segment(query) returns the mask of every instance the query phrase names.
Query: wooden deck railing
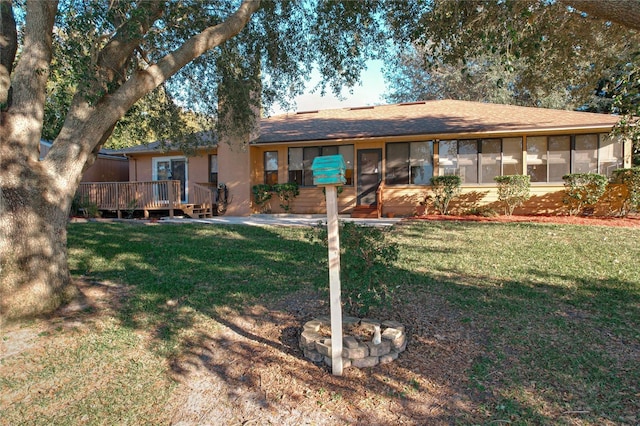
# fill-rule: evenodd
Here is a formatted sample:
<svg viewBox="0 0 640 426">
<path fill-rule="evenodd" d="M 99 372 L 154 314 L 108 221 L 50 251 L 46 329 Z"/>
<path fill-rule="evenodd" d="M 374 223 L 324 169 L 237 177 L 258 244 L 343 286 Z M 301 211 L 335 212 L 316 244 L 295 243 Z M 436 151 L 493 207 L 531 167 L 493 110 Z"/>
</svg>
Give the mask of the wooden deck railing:
<svg viewBox="0 0 640 426">
<path fill-rule="evenodd" d="M 120 182 L 103 182 L 81 183 L 77 192 L 82 202 L 90 203 L 96 205 L 99 210 L 108 210 L 117 211 L 119 218 L 122 211 L 143 210 L 148 217 L 148 210 L 169 210 L 169 214 L 173 217 L 173 210 L 180 208 L 181 193 L 179 181 L 162 180 L 162 181 Z"/>
<path fill-rule="evenodd" d="M 213 209 L 213 194 L 210 187 L 205 185 L 194 183 L 193 204 L 199 205 L 203 208 Z"/>
</svg>

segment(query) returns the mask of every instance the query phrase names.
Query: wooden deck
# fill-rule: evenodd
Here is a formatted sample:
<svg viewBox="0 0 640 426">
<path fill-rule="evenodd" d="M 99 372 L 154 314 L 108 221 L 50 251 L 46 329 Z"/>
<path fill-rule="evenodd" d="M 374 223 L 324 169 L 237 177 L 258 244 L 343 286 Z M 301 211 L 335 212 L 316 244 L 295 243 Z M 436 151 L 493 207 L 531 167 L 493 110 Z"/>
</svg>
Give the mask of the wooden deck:
<svg viewBox="0 0 640 426">
<path fill-rule="evenodd" d="M 116 212 L 119 219 L 123 213 L 130 214 L 136 211 L 143 211 L 146 219 L 151 211 L 168 211 L 169 216 L 173 217 L 176 210 L 180 210 L 186 215 L 193 218 L 212 217 L 214 209 L 213 195 L 207 184 L 195 184 L 192 196 L 192 203 L 181 203 L 180 181 L 170 180 L 162 181 L 116 182 L 93 182 L 81 183 L 77 193 L 82 203 L 89 203 L 96 206 L 98 210 Z"/>
</svg>

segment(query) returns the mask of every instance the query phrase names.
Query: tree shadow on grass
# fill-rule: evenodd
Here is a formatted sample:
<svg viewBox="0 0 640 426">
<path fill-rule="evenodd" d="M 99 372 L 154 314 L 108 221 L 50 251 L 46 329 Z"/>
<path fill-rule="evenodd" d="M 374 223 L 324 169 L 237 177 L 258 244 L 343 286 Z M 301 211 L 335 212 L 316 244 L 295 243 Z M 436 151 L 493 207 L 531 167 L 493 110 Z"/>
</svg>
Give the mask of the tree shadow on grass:
<svg viewBox="0 0 640 426">
<path fill-rule="evenodd" d="M 134 288 L 119 312 L 122 324 L 133 329 L 153 330 L 155 349 L 168 358 L 174 379 L 188 383 L 175 397 L 174 420 L 233 421 L 255 417 L 288 425 L 306 419 L 327 423 L 382 424 L 397 422 L 440 424 L 506 421 L 543 423 L 581 421 L 594 424 L 640 410 L 632 400 L 634 383 L 638 377 L 638 337 L 616 326 L 619 322 L 594 321 L 613 312 L 626 312 L 620 320 L 638 324 L 637 284 L 614 281 L 581 283 L 595 294 L 591 305 L 587 293 L 539 283 L 553 278 L 549 272 L 531 268 L 531 281 L 521 282 L 477 276 L 461 276 L 455 271 L 419 273 L 399 269 L 393 272 L 395 282 L 402 283 L 394 309 L 374 311 L 373 316 L 405 322 L 410 339 L 407 350 L 396 362 L 371 369 L 346 369 L 344 377 L 333 377 L 327 368 L 306 361 L 294 341 L 303 322 L 320 313 L 328 314 L 328 306 L 313 289 L 326 281 L 326 271 L 313 260 L 322 258 L 322 250 L 282 230 L 245 227 L 208 228 L 188 226 L 157 234 L 152 228 L 122 232 L 120 227 L 86 228 L 75 234 L 73 242 L 84 244 L 87 254 L 76 259 L 73 272 L 126 283 Z M 94 232 L 110 232 L 108 246 L 91 241 Z M 181 238 L 171 252 L 163 251 L 162 238 Z M 101 268 L 100 259 L 118 268 Z M 580 283 L 581 277 L 563 277 Z M 612 333 L 619 341 L 610 346 Z"/>
</svg>

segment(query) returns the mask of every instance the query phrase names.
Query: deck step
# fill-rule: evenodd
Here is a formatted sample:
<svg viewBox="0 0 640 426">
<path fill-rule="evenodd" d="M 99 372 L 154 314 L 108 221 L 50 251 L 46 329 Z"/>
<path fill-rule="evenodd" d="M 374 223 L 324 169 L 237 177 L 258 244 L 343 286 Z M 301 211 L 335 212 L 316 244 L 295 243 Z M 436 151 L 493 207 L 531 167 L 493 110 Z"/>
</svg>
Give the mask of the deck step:
<svg viewBox="0 0 640 426">
<path fill-rule="evenodd" d="M 352 212 L 351 215 L 352 218 L 378 218 L 378 212 L 376 206 L 356 206 Z"/>
</svg>

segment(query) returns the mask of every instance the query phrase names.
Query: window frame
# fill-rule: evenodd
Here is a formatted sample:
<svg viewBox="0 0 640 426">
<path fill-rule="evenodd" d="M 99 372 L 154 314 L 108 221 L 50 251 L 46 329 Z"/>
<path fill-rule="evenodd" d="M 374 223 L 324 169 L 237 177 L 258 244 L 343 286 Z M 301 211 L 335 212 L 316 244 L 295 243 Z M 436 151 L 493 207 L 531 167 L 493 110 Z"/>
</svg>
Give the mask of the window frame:
<svg viewBox="0 0 640 426">
<path fill-rule="evenodd" d="M 301 187 L 317 187 L 313 183 L 313 176 L 311 168 L 314 158 L 318 156 L 331 155 L 335 155 L 334 151 L 343 155 L 347 168 L 345 172 L 345 177 L 347 181 L 344 186 L 353 186 L 353 160 L 355 153 L 355 144 L 348 144 L 344 145 L 321 145 L 299 146 L 292 146 L 288 147 L 287 155 L 288 183 L 296 182 Z M 301 165 L 302 169 L 292 169 L 292 153 L 295 150 L 302 150 Z M 351 148 L 351 158 L 344 158 L 346 154 L 344 150 Z M 316 151 L 315 156 L 313 151 Z"/>
<path fill-rule="evenodd" d="M 278 184 L 278 174 L 279 164 L 278 151 L 264 151 L 263 156 L 263 183 L 269 185 L 274 185 Z M 275 154 L 275 169 L 269 167 L 269 157 L 270 153 L 271 155 Z M 273 160 L 272 156 L 271 160 Z"/>
<path fill-rule="evenodd" d="M 434 175 L 435 170 L 434 165 L 434 151 L 435 141 L 430 139 L 421 141 L 391 142 L 385 144 L 384 168 L 385 172 L 384 180 L 386 185 L 394 186 L 397 185 L 422 186 L 430 186 L 430 180 Z M 430 152 L 429 162 L 427 166 L 418 164 L 426 160 L 421 157 L 412 157 L 412 154 L 419 144 L 426 144 Z M 415 183 L 415 176 L 418 174 L 413 172 L 418 167 L 428 171 L 429 165 L 431 172 L 428 178 L 428 183 Z M 396 148 L 403 148 L 397 152 L 401 154 L 406 154 L 406 158 L 391 159 L 390 150 Z M 400 169 L 398 173 L 396 175 L 396 169 Z M 398 166 L 393 165 L 397 161 Z"/>
</svg>

